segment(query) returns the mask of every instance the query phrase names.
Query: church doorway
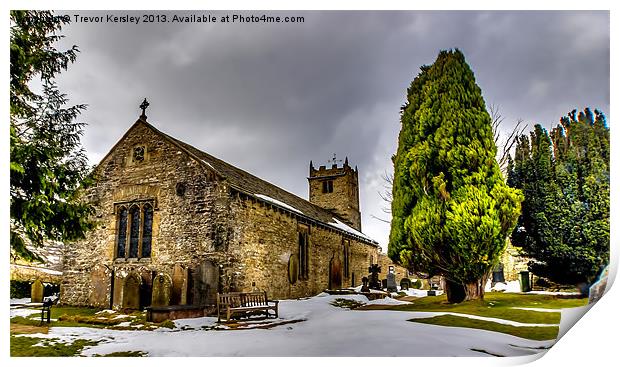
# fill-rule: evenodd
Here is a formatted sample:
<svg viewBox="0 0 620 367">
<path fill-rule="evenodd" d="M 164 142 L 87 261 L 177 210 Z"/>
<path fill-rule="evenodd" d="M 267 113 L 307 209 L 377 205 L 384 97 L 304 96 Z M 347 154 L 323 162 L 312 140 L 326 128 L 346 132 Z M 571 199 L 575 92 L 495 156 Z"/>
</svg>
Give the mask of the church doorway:
<svg viewBox="0 0 620 367">
<path fill-rule="evenodd" d="M 330 261 L 329 270 L 329 289 L 338 289 L 342 288 L 342 263 L 339 257 L 334 256 Z"/>
</svg>

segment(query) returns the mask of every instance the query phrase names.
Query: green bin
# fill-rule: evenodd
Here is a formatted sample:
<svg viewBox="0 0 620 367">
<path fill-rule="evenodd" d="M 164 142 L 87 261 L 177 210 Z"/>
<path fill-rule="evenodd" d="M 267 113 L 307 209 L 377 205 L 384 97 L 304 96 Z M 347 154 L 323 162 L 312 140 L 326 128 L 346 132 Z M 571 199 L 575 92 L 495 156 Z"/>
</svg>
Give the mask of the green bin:
<svg viewBox="0 0 620 367">
<path fill-rule="evenodd" d="M 530 275 L 529 271 L 521 271 L 520 274 L 520 278 L 521 292 L 527 292 L 531 291 L 530 276 Z"/>
</svg>

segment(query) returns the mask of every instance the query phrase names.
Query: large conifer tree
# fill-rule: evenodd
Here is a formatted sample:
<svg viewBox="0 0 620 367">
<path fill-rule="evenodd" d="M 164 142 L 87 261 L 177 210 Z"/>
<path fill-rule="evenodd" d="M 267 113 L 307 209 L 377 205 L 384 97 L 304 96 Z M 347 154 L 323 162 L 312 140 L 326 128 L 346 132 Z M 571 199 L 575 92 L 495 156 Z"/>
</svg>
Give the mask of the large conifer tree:
<svg viewBox="0 0 620 367">
<path fill-rule="evenodd" d="M 575 110 L 560 120 L 560 124 L 549 133 L 538 124 L 529 136 L 521 136 L 516 147 L 514 162 L 509 169 L 508 185 L 523 190 L 525 197 L 522 214 L 512 236 L 513 243 L 523 248 L 525 255 L 532 258 L 528 267 L 533 273 L 561 284 L 586 285 L 592 282 L 599 271 L 609 260 L 609 130 L 602 112 L 586 109 L 578 114 Z"/>
<path fill-rule="evenodd" d="M 86 156 L 80 145 L 83 124 L 75 121 L 85 105 L 67 106 L 67 97 L 59 91 L 54 81 L 54 77 L 76 59 L 77 46 L 61 52 L 54 45 L 62 36 L 58 34 L 62 26 L 69 22 L 69 18 L 46 11 L 10 11 L 10 50 L 10 239 L 12 256 L 32 260 L 39 258 L 30 248 L 44 245 L 47 240 L 62 241 L 80 238 L 92 227 L 89 217 L 92 210 L 90 205 L 79 200 L 77 190 L 84 181 L 88 169 Z M 34 92 L 31 88 L 35 79 L 40 80 L 41 92 Z"/>
<path fill-rule="evenodd" d="M 451 302 L 482 298 L 487 275 L 497 263 L 506 243 L 507 236 L 513 229 L 520 212 L 521 193 L 505 184 L 495 159 L 497 148 L 494 143 L 491 120 L 473 73 L 460 50 L 441 52 L 433 65 L 423 67 L 408 89 L 407 101 L 402 110 L 398 149 L 394 158 L 394 177 L 392 211 L 392 224 L 388 252 L 391 258 L 419 272 L 444 276 L 447 282 L 447 295 Z"/>
</svg>

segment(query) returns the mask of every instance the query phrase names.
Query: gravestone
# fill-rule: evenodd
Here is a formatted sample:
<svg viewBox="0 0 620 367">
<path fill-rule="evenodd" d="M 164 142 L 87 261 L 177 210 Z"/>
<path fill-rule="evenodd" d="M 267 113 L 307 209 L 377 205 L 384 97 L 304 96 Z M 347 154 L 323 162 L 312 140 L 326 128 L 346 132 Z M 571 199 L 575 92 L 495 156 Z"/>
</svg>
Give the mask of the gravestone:
<svg viewBox="0 0 620 367">
<path fill-rule="evenodd" d="M 386 289 L 387 287 L 387 279 L 383 279 L 382 281 L 381 279 L 381 289 Z"/>
<path fill-rule="evenodd" d="M 202 306 L 215 304 L 219 285 L 219 267 L 209 260 L 205 260 L 199 265 L 191 269 L 190 274 L 190 282 L 192 286 L 192 304 Z"/>
<path fill-rule="evenodd" d="M 152 297 L 151 306 L 166 306 L 170 305 L 171 296 L 172 290 L 172 278 L 167 274 L 163 273 L 159 273 L 153 280 L 152 291 Z"/>
<path fill-rule="evenodd" d="M 381 271 L 381 267 L 377 264 L 373 264 L 368 268 L 369 274 L 370 272 L 369 283 L 369 287 L 370 289 L 381 290 L 381 286 L 382 286 L 381 282 L 379 279 L 379 274 Z"/>
<path fill-rule="evenodd" d="M 111 271 L 106 265 L 97 264 L 91 269 L 90 276 L 91 285 L 90 300 L 91 305 L 100 308 L 106 308 L 110 306 L 110 294 L 112 282 Z"/>
<path fill-rule="evenodd" d="M 142 282 L 141 277 L 136 273 L 130 273 L 124 280 L 123 284 L 122 297 L 122 309 L 140 309 L 140 286 Z"/>
<path fill-rule="evenodd" d="M 395 278 L 395 274 L 393 273 L 388 273 L 387 276 L 386 283 L 386 287 L 388 292 L 396 292 L 398 291 Z"/>
<path fill-rule="evenodd" d="M 369 281 L 367 277 L 363 277 L 362 280 L 363 286 L 362 284 L 361 292 L 370 292 L 370 290 L 368 286 L 368 283 Z"/>
<path fill-rule="evenodd" d="M 34 303 L 39 303 L 43 302 L 44 287 L 43 284 L 40 279 L 36 279 L 31 286 L 31 302 Z"/>
<path fill-rule="evenodd" d="M 402 278 L 400 282 L 400 286 L 401 290 L 408 290 L 410 287 L 411 289 L 411 280 L 407 278 Z"/>
<path fill-rule="evenodd" d="M 188 278 L 188 269 L 177 263 L 173 268 L 172 275 L 172 290 L 170 304 L 175 305 L 183 305 L 187 304 Z"/>
<path fill-rule="evenodd" d="M 116 273 L 113 269 L 112 274 L 113 281 L 112 300 L 112 306 L 115 310 L 122 307 L 123 287 L 125 279 L 117 271 Z"/>
</svg>

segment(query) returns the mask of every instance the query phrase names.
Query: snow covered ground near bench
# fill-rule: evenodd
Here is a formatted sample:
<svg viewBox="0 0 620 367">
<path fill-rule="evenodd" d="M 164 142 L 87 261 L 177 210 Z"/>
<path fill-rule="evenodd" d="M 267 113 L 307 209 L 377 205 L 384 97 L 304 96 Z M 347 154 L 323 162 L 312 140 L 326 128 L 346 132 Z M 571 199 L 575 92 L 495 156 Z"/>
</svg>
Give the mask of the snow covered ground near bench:
<svg viewBox="0 0 620 367">
<path fill-rule="evenodd" d="M 284 300 L 280 302 L 280 321 L 305 320 L 301 322 L 284 324 L 268 329 L 230 330 L 205 330 L 201 328 L 216 325 L 216 318 L 210 317 L 193 319 L 175 320 L 176 329 L 158 329 L 154 331 L 135 331 L 66 327 L 52 327 L 47 334 L 35 334 L 30 336 L 46 338 L 57 338 L 66 343 L 79 338 L 99 341 L 99 345 L 85 348 L 81 355 L 107 354 L 113 352 L 132 351 L 145 351 L 150 356 L 373 356 L 489 356 L 472 349 L 483 350 L 489 353 L 506 356 L 521 356 L 534 354 L 552 345 L 554 341 L 533 341 L 503 334 L 480 330 L 429 325 L 406 321 L 413 318 L 433 316 L 433 313 L 425 313 L 376 310 L 362 311 L 353 311 L 329 305 L 338 297 L 369 303 L 363 295 L 321 295 L 303 300 Z"/>
</svg>

